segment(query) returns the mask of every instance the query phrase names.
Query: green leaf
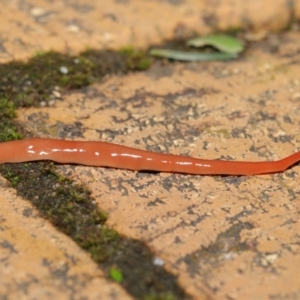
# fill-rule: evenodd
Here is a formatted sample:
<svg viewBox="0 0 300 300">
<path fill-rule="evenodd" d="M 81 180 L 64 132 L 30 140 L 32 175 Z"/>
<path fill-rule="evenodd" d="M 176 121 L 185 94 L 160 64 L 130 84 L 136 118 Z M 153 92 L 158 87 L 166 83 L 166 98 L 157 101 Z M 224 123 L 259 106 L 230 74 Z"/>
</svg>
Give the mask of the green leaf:
<svg viewBox="0 0 300 300">
<path fill-rule="evenodd" d="M 188 46 L 200 47 L 207 46 L 211 46 L 217 49 L 222 52 L 234 54 L 240 53 L 244 48 L 244 44 L 236 38 L 226 35 L 207 35 L 209 36 L 201 37 L 197 37 L 190 40 L 187 43 Z"/>
<path fill-rule="evenodd" d="M 222 60 L 227 60 L 237 58 L 237 55 L 234 53 L 206 53 L 194 52 L 182 51 L 163 49 L 153 49 L 150 51 L 150 55 L 154 56 L 159 57 L 177 60 L 184 61 L 203 61 Z"/>
<path fill-rule="evenodd" d="M 116 267 L 111 267 L 109 271 L 109 276 L 110 274 L 111 279 L 119 283 L 123 281 L 123 275 L 121 271 Z"/>
</svg>

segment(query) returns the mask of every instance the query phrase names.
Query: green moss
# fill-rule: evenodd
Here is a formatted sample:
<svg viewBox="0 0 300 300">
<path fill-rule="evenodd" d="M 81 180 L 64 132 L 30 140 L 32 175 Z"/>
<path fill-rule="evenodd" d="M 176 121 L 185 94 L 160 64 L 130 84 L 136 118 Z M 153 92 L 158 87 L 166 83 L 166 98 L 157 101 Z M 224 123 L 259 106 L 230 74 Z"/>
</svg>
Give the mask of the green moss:
<svg viewBox="0 0 300 300">
<path fill-rule="evenodd" d="M 17 127 L 13 121 L 12 119 L 16 116 L 16 109 L 13 103 L 6 98 L 4 94 L 0 95 L 0 142 L 17 139 L 21 139 L 23 137 L 22 136 L 19 132 Z"/>
<path fill-rule="evenodd" d="M 3 118 L 12 119 L 15 117 L 16 117 L 16 110 L 15 105 L 4 96 L 0 98 L 0 119 L 2 120 Z"/>
<path fill-rule="evenodd" d="M 49 52 L 39 52 L 33 57 L 26 62 L 20 61 L 15 61 L 0 65 L 0 94 L 6 94 L 9 100 L 14 102 L 17 107 L 39 106 L 43 102 L 48 103 L 53 95 L 53 91 L 59 87 L 65 90 L 82 88 L 92 83 L 101 80 L 106 74 L 125 73 L 129 70 L 144 70 L 150 66 L 150 60 L 144 52 L 132 49 L 130 50 L 117 52 L 108 50 L 99 51 L 93 50 L 88 50 L 83 52 L 76 56 L 72 56 L 51 51 Z"/>
<path fill-rule="evenodd" d="M 132 70 L 138 70 L 140 71 L 148 69 L 151 65 L 151 59 L 147 52 L 140 50 L 134 49 L 133 47 L 129 46 L 127 47 L 120 49 L 120 53 L 124 55 L 126 60 L 126 64 L 129 69 Z"/>
<path fill-rule="evenodd" d="M 1 120 L 0 125 L 0 142 L 2 142 L 12 140 L 21 139 L 22 137 L 22 136 L 18 131 L 17 127 L 16 126 L 13 121 L 7 120 Z"/>
<path fill-rule="evenodd" d="M 110 276 L 113 281 L 119 282 L 119 283 L 123 281 L 123 275 L 121 271 L 115 266 L 112 266 L 109 271 Z"/>
</svg>

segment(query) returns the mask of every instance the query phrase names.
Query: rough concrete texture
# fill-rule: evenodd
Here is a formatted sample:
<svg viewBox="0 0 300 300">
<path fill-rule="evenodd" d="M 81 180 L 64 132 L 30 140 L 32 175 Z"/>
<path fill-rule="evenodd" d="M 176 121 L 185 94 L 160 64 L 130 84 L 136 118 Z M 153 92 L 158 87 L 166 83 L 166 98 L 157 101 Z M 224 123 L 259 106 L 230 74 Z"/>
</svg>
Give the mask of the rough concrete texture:
<svg viewBox="0 0 300 300">
<path fill-rule="evenodd" d="M 299 76 L 300 46 L 300 33 L 296 31 L 276 36 L 247 50 L 239 60 L 231 62 L 156 64 L 148 71 L 121 76 L 112 76 L 83 90 L 68 93 L 52 107 L 21 109 L 17 119 L 37 136 L 107 141 L 148 150 L 188 155 L 202 158 L 259 161 L 279 159 L 300 149 L 300 80 Z M 166 270 L 178 276 L 179 285 L 195 299 L 300 299 L 299 194 L 300 169 L 298 165 L 280 174 L 246 177 L 197 176 L 159 173 L 140 173 L 124 170 L 64 165 L 58 167 L 60 172 L 78 182 L 84 182 L 101 208 L 109 213 L 108 224 L 124 235 L 144 241 L 156 255 L 164 261 Z M 52 4 L 43 1 L 11 2 L 5 4 L 9 13 L 0 21 L 7 26 L 1 37 L 6 37 L 2 60 L 8 59 L 8 53 L 15 57 L 27 57 L 32 50 L 51 49 L 62 50 L 66 45 L 74 52 L 81 50 L 84 44 L 93 47 L 111 46 L 116 47 L 129 43 L 146 46 L 165 37 L 171 37 L 178 23 L 198 32 L 203 20 L 200 11 L 213 11 L 210 5 L 191 0 L 174 2 L 111 1 L 100 4 L 85 1 L 77 5 L 62 1 Z M 71 297 L 73 293 L 95 299 L 127 299 L 126 291 L 116 284 L 101 278 L 101 272 L 88 256 L 68 238 L 59 233 L 37 215 L 31 205 L 16 196 L 5 181 L 1 179 L 1 279 L 0 293 L 8 291 L 18 299 L 23 292 L 17 282 L 26 283 L 27 298 Z M 241 20 L 274 29 L 275 19 L 285 23 L 290 14 L 285 1 L 265 1 L 266 8 L 262 11 L 260 1 L 241 5 L 239 1 L 215 1 L 221 5 L 215 11 L 219 29 L 245 25 Z M 68 281 L 69 290 L 61 289 L 62 281 Z M 27 47 L 15 44 L 21 37 Z M 43 295 L 37 287 L 41 285 L 46 287 Z M 155 16 L 159 11 L 165 14 L 160 19 Z M 237 18 L 224 18 L 233 12 Z M 294 17 L 300 11 L 294 7 Z M 23 28 L 31 28 L 26 35 Z M 73 25 L 67 20 L 77 20 Z M 203 32 L 210 29 L 207 24 Z"/>
</svg>

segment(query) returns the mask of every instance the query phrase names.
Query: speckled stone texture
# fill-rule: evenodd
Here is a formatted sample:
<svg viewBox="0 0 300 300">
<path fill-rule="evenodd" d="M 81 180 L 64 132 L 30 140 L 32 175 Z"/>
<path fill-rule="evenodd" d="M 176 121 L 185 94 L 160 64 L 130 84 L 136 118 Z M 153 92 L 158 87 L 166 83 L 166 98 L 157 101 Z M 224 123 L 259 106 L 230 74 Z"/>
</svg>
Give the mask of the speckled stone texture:
<svg viewBox="0 0 300 300">
<path fill-rule="evenodd" d="M 18 120 L 37 136 L 107 141 L 148 150 L 188 155 L 202 158 L 259 161 L 280 159 L 300 149 L 300 79 L 299 75 L 300 49 L 300 32 L 292 31 L 274 36 L 251 46 L 239 60 L 231 62 L 156 64 L 148 71 L 110 77 L 83 90 L 72 91 L 55 102 L 53 107 L 19 109 Z M 122 234 L 145 242 L 157 257 L 163 260 L 165 269 L 177 276 L 181 287 L 195 299 L 300 299 L 300 240 L 299 235 L 300 167 L 296 165 L 284 173 L 249 177 L 227 176 L 197 176 L 161 173 L 140 173 L 122 170 L 65 165 L 59 165 L 59 172 L 88 187 L 98 205 L 108 213 L 108 224 Z M 45 1 L 0 1 L 5 4 L 0 13 L 1 37 L 0 59 L 5 62 L 13 57 L 24 58 L 41 49 L 69 50 L 75 53 L 88 46 L 99 48 L 109 46 L 116 48 L 128 44 L 147 47 L 151 43 L 172 37 L 179 25 L 190 31 L 206 32 L 215 28 L 227 29 L 251 24 L 260 28 L 265 24 L 264 30 L 275 29 L 288 23 L 291 11 L 285 1 L 265 1 L 263 10 L 260 1 L 216 1 L 213 19 L 212 6 L 198 1 L 132 1 L 81 2 L 56 1 L 52 4 Z M 29 299 L 70 298 L 74 295 L 95 299 L 131 299 L 122 287 L 103 278 L 102 272 L 84 251 L 42 219 L 31 205 L 18 197 L 5 180 L 0 180 L 0 275 L 1 279 L 0 295 L 9 295 L 9 300 L 24 295 Z M 299 14 L 298 1 L 293 8 L 293 17 Z M 209 20 L 217 25 L 211 27 Z"/>
</svg>

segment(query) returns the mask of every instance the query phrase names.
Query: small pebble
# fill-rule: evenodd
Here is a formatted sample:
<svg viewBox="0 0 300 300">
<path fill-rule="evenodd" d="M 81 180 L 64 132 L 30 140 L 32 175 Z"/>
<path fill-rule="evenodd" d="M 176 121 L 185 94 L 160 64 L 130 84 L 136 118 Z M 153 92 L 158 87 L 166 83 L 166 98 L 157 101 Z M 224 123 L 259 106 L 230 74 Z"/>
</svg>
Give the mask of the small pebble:
<svg viewBox="0 0 300 300">
<path fill-rule="evenodd" d="M 294 93 L 291 97 L 292 100 L 296 100 L 300 99 L 300 93 Z"/>
<path fill-rule="evenodd" d="M 80 31 L 80 30 L 79 26 L 75 25 L 76 24 L 72 24 L 68 26 L 67 29 L 70 33 L 71 32 L 76 33 Z"/>
<path fill-rule="evenodd" d="M 163 266 L 165 264 L 164 260 L 156 256 L 155 258 L 154 256 L 153 263 L 156 267 L 157 266 Z"/>
<path fill-rule="evenodd" d="M 36 7 L 35 7 L 30 10 L 30 14 L 35 17 L 39 17 L 44 15 L 46 14 L 46 10 L 42 8 Z"/>
<path fill-rule="evenodd" d="M 53 92 L 52 90 L 52 94 L 57 98 L 60 99 L 61 97 L 61 93 L 55 90 Z"/>
<path fill-rule="evenodd" d="M 60 72 L 65 75 L 66 74 L 68 74 L 68 68 L 64 66 L 61 66 L 59 69 Z"/>
<path fill-rule="evenodd" d="M 248 205 L 245 207 L 246 211 L 252 211 L 252 206 L 250 205 Z"/>
<path fill-rule="evenodd" d="M 55 104 L 55 100 L 50 100 L 48 103 L 49 106 L 53 107 Z"/>
</svg>

